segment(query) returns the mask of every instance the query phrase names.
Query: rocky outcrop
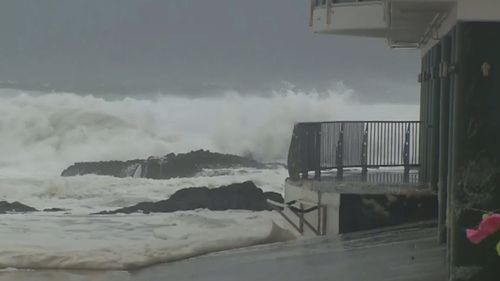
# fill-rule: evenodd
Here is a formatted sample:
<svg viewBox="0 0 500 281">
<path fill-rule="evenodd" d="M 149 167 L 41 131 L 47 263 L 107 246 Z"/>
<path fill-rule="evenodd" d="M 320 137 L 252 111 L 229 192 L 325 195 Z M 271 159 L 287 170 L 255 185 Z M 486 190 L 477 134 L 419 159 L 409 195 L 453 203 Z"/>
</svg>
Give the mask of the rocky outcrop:
<svg viewBox="0 0 500 281">
<path fill-rule="evenodd" d="M 20 213 L 33 212 L 37 212 L 38 210 L 29 206 L 23 204 L 19 202 L 12 202 L 12 203 L 5 201 L 0 201 L 0 214 L 10 213 L 11 212 Z"/>
<path fill-rule="evenodd" d="M 100 175 L 107 175 L 117 177 L 136 177 L 156 179 L 167 179 L 179 177 L 191 177 L 205 169 L 217 169 L 247 167 L 260 168 L 266 167 L 264 165 L 250 158 L 227 154 L 215 153 L 203 150 L 198 150 L 187 153 L 175 154 L 169 154 L 163 157 L 151 157 L 145 160 L 115 161 L 91 162 L 76 163 L 63 171 L 61 176 L 71 176 L 91 174 Z"/>
<path fill-rule="evenodd" d="M 251 181 L 241 183 L 237 183 L 213 189 L 209 189 L 206 187 L 197 187 L 182 189 L 174 193 L 169 199 L 155 202 L 142 202 L 133 206 L 119 209 L 112 211 L 105 211 L 98 214 L 134 213 L 139 212 L 143 213 L 170 212 L 191 210 L 200 209 L 206 209 L 218 211 L 233 209 L 240 209 L 257 211 L 272 210 L 266 200 L 268 199 L 283 202 L 281 195 L 273 192 L 264 192 Z"/>
<path fill-rule="evenodd" d="M 69 209 L 57 208 L 47 208 L 42 210 L 44 211 L 42 212 L 63 212 L 70 211 Z"/>
<path fill-rule="evenodd" d="M 91 162 L 84 162 L 76 163 L 63 171 L 61 175 L 64 176 L 73 176 L 90 174 L 101 175 L 105 175 L 117 177 L 128 177 L 133 176 L 133 171 L 145 162 L 144 160 L 132 160 L 128 161 L 113 161 Z"/>
</svg>

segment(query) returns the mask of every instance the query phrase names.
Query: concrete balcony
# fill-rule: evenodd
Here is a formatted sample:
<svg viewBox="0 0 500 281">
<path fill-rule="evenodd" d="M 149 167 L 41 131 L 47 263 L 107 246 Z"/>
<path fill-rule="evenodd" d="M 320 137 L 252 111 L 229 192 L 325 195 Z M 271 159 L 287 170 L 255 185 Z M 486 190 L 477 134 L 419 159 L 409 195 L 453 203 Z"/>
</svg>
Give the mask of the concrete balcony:
<svg viewBox="0 0 500 281">
<path fill-rule="evenodd" d="M 285 183 L 285 205 L 281 206 L 285 211 L 280 210 L 283 217 L 303 235 L 332 235 L 428 220 L 437 219 L 437 198 L 435 192 L 429 189 L 424 173 L 419 172 L 419 168 L 426 168 L 427 151 L 425 146 L 420 147 L 420 121 L 337 121 L 335 122 L 312 122 L 295 124 L 288 155 L 288 168 L 290 176 Z"/>
<path fill-rule="evenodd" d="M 337 0 L 311 0 L 310 25 L 315 33 L 319 33 L 371 37 L 385 38 L 391 47 L 418 48 L 425 44 L 433 37 L 444 22 L 456 18 L 456 0 Z"/>
<path fill-rule="evenodd" d="M 320 0 L 312 3 L 311 12 L 311 25 L 315 33 L 328 33 L 349 35 L 373 37 L 385 37 L 388 26 L 385 17 L 385 6 L 384 1 L 334 1 L 332 2 Z"/>
</svg>

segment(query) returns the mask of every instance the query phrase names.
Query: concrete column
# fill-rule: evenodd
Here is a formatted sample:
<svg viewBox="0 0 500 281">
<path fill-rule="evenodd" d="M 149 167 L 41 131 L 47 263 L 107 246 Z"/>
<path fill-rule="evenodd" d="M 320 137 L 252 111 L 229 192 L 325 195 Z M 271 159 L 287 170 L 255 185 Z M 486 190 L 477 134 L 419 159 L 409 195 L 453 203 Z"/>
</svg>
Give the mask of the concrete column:
<svg viewBox="0 0 500 281">
<path fill-rule="evenodd" d="M 429 53 L 422 59 L 421 74 L 420 78 L 421 80 L 420 107 L 420 121 L 421 121 L 419 145 L 420 149 L 419 153 L 420 165 L 419 174 L 419 178 L 422 183 L 428 183 L 427 172 L 427 133 L 428 123 L 427 119 L 428 113 L 428 84 L 427 73 L 428 69 Z"/>
<path fill-rule="evenodd" d="M 500 23 L 479 23 L 465 22 L 457 24 L 456 56 L 458 67 L 458 71 L 455 77 L 455 81 L 453 97 L 452 136 L 453 145 L 451 150 L 452 156 L 450 170 L 452 174 L 450 191 L 451 239 L 450 250 L 451 280 L 500 280 L 500 257 L 496 254 L 495 246 L 500 240 L 500 233 L 495 234 L 478 245 L 474 245 L 467 240 L 464 229 L 474 227 L 479 223 L 483 214 L 480 210 L 490 211 L 500 209 Z M 489 73 L 483 73 L 482 66 L 487 63 L 491 67 Z"/>
<path fill-rule="evenodd" d="M 429 187 L 436 192 L 438 189 L 439 163 L 440 153 L 439 154 L 440 140 L 440 111 L 441 89 L 441 80 L 439 77 L 439 65 L 441 61 L 441 47 L 439 43 L 432 52 L 432 57 L 431 74 L 432 78 L 431 82 L 430 97 L 431 101 L 429 113 L 430 117 L 429 140 L 430 147 L 429 160 Z"/>
<path fill-rule="evenodd" d="M 438 181 L 439 207 L 439 238 L 440 242 L 446 242 L 446 224 L 447 202 L 448 163 L 448 151 L 449 143 L 448 139 L 449 127 L 449 115 L 450 113 L 449 108 L 450 74 L 441 72 L 440 94 L 440 117 L 439 124 L 440 122 L 439 143 L 439 177 Z M 440 47 L 441 49 L 441 59 L 442 65 L 441 70 L 446 69 L 451 63 L 451 38 L 448 36 L 443 39 Z"/>
</svg>

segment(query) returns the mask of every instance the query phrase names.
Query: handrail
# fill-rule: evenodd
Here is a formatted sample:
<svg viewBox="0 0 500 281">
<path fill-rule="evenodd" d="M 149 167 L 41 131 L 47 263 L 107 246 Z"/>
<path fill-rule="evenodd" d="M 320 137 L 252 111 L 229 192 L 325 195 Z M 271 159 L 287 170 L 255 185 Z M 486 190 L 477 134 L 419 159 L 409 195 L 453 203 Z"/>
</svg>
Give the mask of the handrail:
<svg viewBox="0 0 500 281">
<path fill-rule="evenodd" d="M 313 25 L 314 9 L 316 6 L 316 0 L 310 0 L 310 9 L 309 13 L 310 11 L 309 18 L 309 27 L 312 27 Z"/>
<path fill-rule="evenodd" d="M 328 0 L 327 0 L 326 5 L 326 24 L 329 25 L 331 24 L 331 8 L 332 2 Z"/>
<path fill-rule="evenodd" d="M 315 171 L 316 177 L 320 177 L 322 170 L 337 169 L 338 175 L 342 176 L 343 168 L 357 167 L 362 168 L 364 173 L 368 168 L 381 167 L 404 167 L 406 174 L 411 167 L 416 167 L 420 165 L 419 158 L 419 147 L 420 121 L 336 121 L 332 122 L 307 122 L 295 124 L 288 156 L 288 167 L 291 180 L 308 176 L 308 172 Z"/>
</svg>

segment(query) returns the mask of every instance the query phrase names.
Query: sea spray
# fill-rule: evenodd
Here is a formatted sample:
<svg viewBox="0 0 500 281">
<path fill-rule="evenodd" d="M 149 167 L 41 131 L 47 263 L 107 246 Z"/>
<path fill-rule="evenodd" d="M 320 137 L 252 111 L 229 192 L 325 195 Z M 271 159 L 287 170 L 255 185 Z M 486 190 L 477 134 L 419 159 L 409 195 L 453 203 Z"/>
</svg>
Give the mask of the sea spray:
<svg viewBox="0 0 500 281">
<path fill-rule="evenodd" d="M 109 101 L 89 95 L 83 96 L 67 93 L 52 93 L 48 94 L 22 93 L 0 97 L 0 156 L 0 175 L 12 174 L 29 175 L 55 175 L 74 162 L 143 158 L 153 155 L 161 156 L 171 152 L 175 153 L 198 149 L 208 149 L 220 152 L 252 156 L 261 161 L 285 161 L 292 128 L 295 122 L 343 119 L 390 119 L 397 115 L 399 119 L 412 119 L 417 116 L 418 106 L 386 105 L 360 105 L 350 101 L 348 92 L 309 93 L 287 90 L 260 96 L 243 96 L 236 93 L 228 93 L 219 97 L 210 97 L 193 99 L 176 96 L 159 96 L 152 100 L 141 100 L 130 98 Z"/>
</svg>

